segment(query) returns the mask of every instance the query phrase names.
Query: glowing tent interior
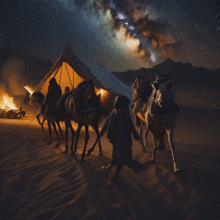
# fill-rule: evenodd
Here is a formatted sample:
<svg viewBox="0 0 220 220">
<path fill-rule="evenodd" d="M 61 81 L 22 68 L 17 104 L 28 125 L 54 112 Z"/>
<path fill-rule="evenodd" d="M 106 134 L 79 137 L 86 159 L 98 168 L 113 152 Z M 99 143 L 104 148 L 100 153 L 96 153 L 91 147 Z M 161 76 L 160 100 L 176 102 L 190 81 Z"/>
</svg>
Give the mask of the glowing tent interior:
<svg viewBox="0 0 220 220">
<path fill-rule="evenodd" d="M 62 92 L 64 92 L 65 87 L 69 85 L 70 89 L 76 88 L 77 85 L 84 80 L 89 79 L 89 78 L 94 80 L 95 90 L 97 94 L 101 93 L 101 100 L 103 104 L 103 108 L 107 109 L 112 107 L 113 102 L 115 95 L 126 95 L 131 101 L 132 95 L 132 89 L 118 79 L 112 74 L 106 70 L 104 66 L 100 65 L 96 65 L 81 57 L 74 54 L 69 46 L 67 46 L 63 53 L 56 62 L 52 68 L 40 83 L 37 87 L 34 92 L 40 92 L 46 95 L 48 89 L 49 81 L 52 77 L 55 77 L 58 84 L 61 86 Z"/>
</svg>

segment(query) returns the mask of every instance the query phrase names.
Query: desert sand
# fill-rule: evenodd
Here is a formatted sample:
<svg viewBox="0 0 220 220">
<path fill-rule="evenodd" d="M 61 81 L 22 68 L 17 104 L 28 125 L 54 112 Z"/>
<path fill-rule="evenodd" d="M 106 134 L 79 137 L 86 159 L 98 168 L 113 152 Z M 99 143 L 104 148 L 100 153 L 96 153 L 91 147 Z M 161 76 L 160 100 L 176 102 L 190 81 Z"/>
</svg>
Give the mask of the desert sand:
<svg viewBox="0 0 220 220">
<path fill-rule="evenodd" d="M 1 152 L 0 157 L 1 199 L 0 214 L 2 219 L 72 219 L 76 220 L 81 219 L 152 219 L 156 220 L 169 219 L 205 219 L 216 220 L 220 218 L 220 188 L 220 143 L 219 127 L 220 121 L 220 91 L 208 88 L 198 89 L 185 87 L 176 91 L 176 100 L 181 106 L 181 111 L 178 116 L 174 139 L 176 150 L 177 162 L 183 172 L 177 173 L 173 172 L 171 156 L 168 143 L 164 151 L 157 151 L 155 161 L 148 164 L 145 170 L 138 174 L 126 167 L 122 170 L 118 183 L 110 183 L 104 177 L 101 167 L 110 163 L 112 147 L 105 135 L 101 140 L 104 156 L 98 157 L 98 148 L 83 162 L 79 161 L 84 141 L 84 131 L 82 131 L 76 156 L 61 153 L 65 148 L 64 140 L 58 141 L 53 133 L 53 144 L 46 144 L 48 140 L 44 135 L 40 127 L 34 117 L 37 111 L 23 104 L 23 107 L 27 114 L 23 119 L 0 119 L 0 129 L 1 133 L 0 146 Z M 133 142 L 133 158 L 143 163 L 148 160 L 153 147 L 151 135 L 148 136 L 149 145 L 146 153 L 143 153 L 140 143 L 136 141 Z M 90 128 L 89 149 L 95 141 L 95 132 Z M 106 121 L 103 119 L 102 124 Z"/>
</svg>

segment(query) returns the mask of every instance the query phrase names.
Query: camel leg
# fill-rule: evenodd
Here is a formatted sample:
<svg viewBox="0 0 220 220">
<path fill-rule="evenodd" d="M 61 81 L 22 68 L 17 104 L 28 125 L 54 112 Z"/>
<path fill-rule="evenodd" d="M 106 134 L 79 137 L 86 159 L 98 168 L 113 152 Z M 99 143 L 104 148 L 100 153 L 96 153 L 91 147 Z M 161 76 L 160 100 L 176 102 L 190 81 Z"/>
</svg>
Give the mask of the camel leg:
<svg viewBox="0 0 220 220">
<path fill-rule="evenodd" d="M 85 138 L 85 142 L 83 152 L 81 157 L 81 161 L 84 161 L 85 159 L 85 155 L 87 144 L 89 139 L 89 135 L 88 126 L 85 126 L 85 131 L 86 133 Z"/>
<path fill-rule="evenodd" d="M 142 137 L 144 123 L 143 122 L 137 114 L 134 114 L 135 119 L 135 123 L 138 128 L 139 132 L 139 135 L 141 139 L 140 140 L 141 144 L 143 148 L 143 152 L 147 152 L 146 151 L 143 140 L 143 135 Z"/>
<path fill-rule="evenodd" d="M 58 135 L 55 122 L 51 122 L 54 130 L 57 136 L 57 137 L 59 141 L 59 135 Z"/>
<path fill-rule="evenodd" d="M 89 151 L 88 149 L 87 156 L 88 156 L 92 153 L 98 141 L 99 143 L 99 156 L 103 155 L 101 144 L 99 133 L 99 131 L 98 126 L 95 126 L 94 129 L 97 135 L 96 141 L 95 142 L 93 146 Z"/>
<path fill-rule="evenodd" d="M 38 122 L 41 126 L 42 124 L 40 121 L 40 114 L 41 116 L 40 112 L 36 117 L 38 121 Z"/>
<path fill-rule="evenodd" d="M 143 134 L 142 136 L 143 131 L 142 122 L 139 128 L 139 134 L 141 139 L 140 139 L 142 147 L 143 147 L 143 152 L 147 152 L 146 151 L 143 140 Z"/>
<path fill-rule="evenodd" d="M 43 125 L 46 119 L 45 115 L 44 118 L 41 124 L 40 119 L 40 114 L 41 116 L 40 112 L 36 117 L 38 121 L 38 122 L 40 125 L 42 129 L 45 136 L 46 137 L 47 137 L 46 133 L 44 129 Z"/>
<path fill-rule="evenodd" d="M 58 120 L 56 120 L 56 123 L 58 127 L 61 134 L 63 140 L 63 134 L 60 124 Z"/>
<path fill-rule="evenodd" d="M 148 146 L 148 142 L 147 137 L 149 132 L 148 128 L 146 128 L 145 135 L 145 146 L 147 147 Z"/>
<path fill-rule="evenodd" d="M 175 155 L 174 157 L 175 151 L 175 146 L 173 140 L 174 133 L 174 129 L 168 129 L 166 130 L 168 137 L 168 143 L 169 141 L 172 156 L 174 171 L 175 172 L 176 172 L 180 171 L 179 167 L 178 169 L 175 161 Z"/>
<path fill-rule="evenodd" d="M 71 131 L 72 136 L 72 140 L 70 149 L 72 152 L 73 148 L 74 140 L 75 136 L 75 132 L 72 126 L 71 121 L 70 122 L 69 127 Z"/>
<path fill-rule="evenodd" d="M 159 134 L 157 134 L 157 138 L 159 142 L 158 149 L 160 150 L 164 150 L 166 146 L 165 147 L 164 140 L 165 129 L 164 128 L 160 130 Z"/>
<path fill-rule="evenodd" d="M 157 140 L 155 135 L 152 134 L 153 138 L 154 146 L 152 154 L 152 161 L 154 161 L 155 156 L 157 148 L 156 141 Z"/>
<path fill-rule="evenodd" d="M 67 153 L 68 151 L 68 134 L 69 122 L 65 122 L 65 144 L 66 148 L 64 152 Z"/>
<path fill-rule="evenodd" d="M 81 127 L 83 126 L 78 124 L 78 128 L 76 133 L 76 137 L 74 149 L 72 152 L 72 154 L 75 154 L 77 150 L 78 141 L 81 128 L 83 128 Z M 73 142 L 72 140 L 71 149 L 73 148 Z"/>
<path fill-rule="evenodd" d="M 52 141 L 51 128 L 51 124 L 49 120 L 47 120 L 48 127 L 49 131 L 49 143 L 53 142 Z"/>
</svg>

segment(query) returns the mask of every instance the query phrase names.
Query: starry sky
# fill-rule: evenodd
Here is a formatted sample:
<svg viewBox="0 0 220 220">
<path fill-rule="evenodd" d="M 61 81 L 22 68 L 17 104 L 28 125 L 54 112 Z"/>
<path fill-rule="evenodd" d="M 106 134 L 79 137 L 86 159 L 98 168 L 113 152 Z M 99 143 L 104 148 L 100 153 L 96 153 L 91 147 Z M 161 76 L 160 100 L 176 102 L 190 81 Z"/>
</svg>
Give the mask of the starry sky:
<svg viewBox="0 0 220 220">
<path fill-rule="evenodd" d="M 220 0 L 111 0 L 1 0 L 0 5 L 0 47 L 13 48 L 24 53 L 31 54 L 39 58 L 55 62 L 61 54 L 66 45 L 70 45 L 75 53 L 97 64 L 102 64 L 110 71 L 122 71 L 138 69 L 143 67 L 150 68 L 164 61 L 169 58 L 175 61 L 188 62 L 197 67 L 201 66 L 210 69 L 215 69 L 220 68 Z"/>
</svg>

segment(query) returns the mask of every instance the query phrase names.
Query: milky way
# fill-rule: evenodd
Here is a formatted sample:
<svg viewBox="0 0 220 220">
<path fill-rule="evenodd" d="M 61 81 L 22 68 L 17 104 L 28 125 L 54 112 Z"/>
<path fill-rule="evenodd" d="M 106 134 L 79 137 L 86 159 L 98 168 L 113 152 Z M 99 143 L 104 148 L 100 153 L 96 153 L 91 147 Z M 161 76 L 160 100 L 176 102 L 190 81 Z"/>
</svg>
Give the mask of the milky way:
<svg viewBox="0 0 220 220">
<path fill-rule="evenodd" d="M 23 52 L 30 53 L 40 58 L 55 61 L 59 56 L 67 44 L 71 45 L 74 51 L 79 54 L 100 64 L 104 64 L 110 71 L 124 71 L 128 69 L 137 69 L 143 67 L 147 68 L 164 61 L 165 59 L 170 58 L 176 61 L 189 62 L 196 66 L 203 66 L 211 69 L 215 69 L 220 67 L 219 59 L 220 55 L 220 45 L 219 41 L 220 37 L 219 5 L 218 1 L 198 0 L 129 0 L 40 0 L 33 1 L 22 0 L 2 0 L 0 11 L 0 47 L 12 47 Z"/>
</svg>

